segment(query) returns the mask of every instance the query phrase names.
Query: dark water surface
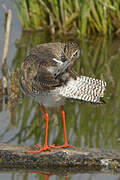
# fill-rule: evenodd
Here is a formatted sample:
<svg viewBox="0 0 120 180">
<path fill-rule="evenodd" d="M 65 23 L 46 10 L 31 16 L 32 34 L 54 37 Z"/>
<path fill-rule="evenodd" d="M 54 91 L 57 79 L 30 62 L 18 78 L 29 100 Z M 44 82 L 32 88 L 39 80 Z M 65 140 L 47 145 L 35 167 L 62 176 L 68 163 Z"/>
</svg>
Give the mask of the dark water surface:
<svg viewBox="0 0 120 180">
<path fill-rule="evenodd" d="M 77 40 L 79 43 L 81 51 L 80 60 L 73 66 L 79 74 L 99 78 L 107 82 L 107 89 L 105 95 L 106 104 L 102 105 L 96 105 L 88 103 L 70 102 L 66 102 L 65 109 L 66 112 L 67 128 L 69 143 L 78 147 L 116 149 L 120 149 L 120 39 L 115 37 L 110 39 L 99 37 L 94 37 L 87 39 L 82 39 L 79 37 L 73 37 L 73 35 L 52 38 L 48 32 L 26 33 L 25 32 L 21 34 L 21 28 L 16 18 L 14 10 L 13 11 L 13 15 L 9 49 L 7 61 L 9 72 L 7 77 L 10 87 L 16 86 L 16 81 L 10 81 L 10 72 L 16 72 L 16 68 L 19 68 L 22 61 L 26 56 L 31 48 L 38 44 L 46 42 Z M 8 142 L 12 144 L 21 144 L 30 145 L 38 143 L 43 144 L 44 142 L 45 126 L 45 122 L 40 105 L 30 99 L 25 97 L 20 92 L 20 96 L 19 100 L 7 101 L 1 99 L 0 104 L 0 142 Z M 64 139 L 60 108 L 55 108 L 53 109 L 47 109 L 50 115 L 49 130 L 49 137 L 48 142 L 54 144 L 59 145 L 63 144 Z M 0 179 L 9 179 L 13 180 L 22 179 L 26 180 L 31 179 L 44 179 L 43 175 L 29 173 L 29 174 L 22 172 L 0 172 Z M 103 179 L 116 180 L 120 179 L 120 175 L 115 175 L 111 174 L 84 174 L 70 175 L 69 179 L 73 180 L 74 179 L 89 180 L 87 179 L 98 180 Z M 0 32 L 0 54 L 0 58 L 2 58 L 4 37 L 4 12 L 1 6 L 0 8 L 0 26 L 2 29 Z M 65 177 L 51 176 L 50 180 L 59 179 L 65 179 Z M 5 2 L 10 7 L 12 7 L 8 0 L 4 1 L 0 0 L 0 2 Z M 2 79 L 2 73 L 0 73 L 0 79 Z M 18 38 L 19 42 L 15 43 Z M 15 75 L 13 75 L 13 79 L 15 79 Z"/>
</svg>

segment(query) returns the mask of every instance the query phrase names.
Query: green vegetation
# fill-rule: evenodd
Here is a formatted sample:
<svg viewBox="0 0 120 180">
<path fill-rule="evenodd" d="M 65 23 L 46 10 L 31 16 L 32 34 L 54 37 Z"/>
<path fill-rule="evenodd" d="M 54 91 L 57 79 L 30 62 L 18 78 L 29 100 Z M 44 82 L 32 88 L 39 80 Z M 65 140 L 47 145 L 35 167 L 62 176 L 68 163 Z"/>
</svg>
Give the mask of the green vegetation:
<svg viewBox="0 0 120 180">
<path fill-rule="evenodd" d="M 73 32 L 77 32 L 83 35 L 95 34 L 97 33 L 110 35 L 112 32 L 117 33 L 119 33 L 120 23 L 120 1 L 118 0 L 73 0 L 75 1 L 69 0 L 13 0 L 19 18 L 22 25 L 24 29 L 29 30 L 38 30 L 47 28 L 51 30 L 52 34 L 53 34 L 57 31 L 64 33 Z"/>
</svg>

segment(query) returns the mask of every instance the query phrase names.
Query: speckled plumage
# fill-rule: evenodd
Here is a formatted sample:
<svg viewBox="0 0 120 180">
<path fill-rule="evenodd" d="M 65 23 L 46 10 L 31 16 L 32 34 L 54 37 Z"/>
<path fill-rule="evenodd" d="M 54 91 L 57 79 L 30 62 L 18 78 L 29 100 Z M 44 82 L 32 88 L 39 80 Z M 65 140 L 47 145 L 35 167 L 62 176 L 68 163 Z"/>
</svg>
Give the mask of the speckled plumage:
<svg viewBox="0 0 120 180">
<path fill-rule="evenodd" d="M 25 95 L 29 95 L 33 97 L 41 104 L 45 106 L 53 106 L 60 105 L 64 104 L 64 99 L 70 99 L 86 101 L 96 103 L 102 103 L 101 99 L 104 95 L 104 91 L 105 89 L 106 83 L 100 80 L 95 79 L 83 76 L 79 76 L 71 67 L 75 60 L 79 58 L 80 53 L 78 45 L 75 43 L 63 43 L 57 42 L 59 43 L 47 43 L 39 45 L 35 48 L 33 48 L 23 62 L 21 66 L 20 81 L 21 88 Z"/>
</svg>

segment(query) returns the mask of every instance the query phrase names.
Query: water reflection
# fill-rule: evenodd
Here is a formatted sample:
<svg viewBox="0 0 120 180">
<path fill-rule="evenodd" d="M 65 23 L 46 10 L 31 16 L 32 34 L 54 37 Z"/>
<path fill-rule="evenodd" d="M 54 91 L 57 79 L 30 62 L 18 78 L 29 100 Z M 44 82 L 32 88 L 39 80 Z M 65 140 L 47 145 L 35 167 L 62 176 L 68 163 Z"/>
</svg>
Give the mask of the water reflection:
<svg viewBox="0 0 120 180">
<path fill-rule="evenodd" d="M 120 83 L 119 79 L 120 61 L 119 62 L 120 54 L 120 39 L 104 39 L 100 37 L 99 38 L 95 38 L 89 39 L 78 39 L 80 45 L 81 51 L 80 61 L 77 61 L 74 67 L 76 71 L 83 75 L 94 77 L 107 81 L 107 89 L 105 97 L 106 104 L 102 105 L 94 105 L 89 103 L 85 103 L 73 102 L 74 103 L 67 102 L 65 108 L 67 124 L 66 123 L 69 142 L 71 144 L 80 147 L 88 147 L 109 148 L 116 149 L 120 148 L 120 143 L 117 138 L 120 138 L 120 129 L 119 131 L 120 123 Z M 28 98 L 23 96 L 18 87 L 19 68 L 22 61 L 27 54 L 29 50 L 37 44 L 52 41 L 51 37 L 46 33 L 36 33 L 32 34 L 28 33 L 23 33 L 21 40 L 17 44 L 17 51 L 10 68 L 7 77 L 9 83 L 8 89 L 9 95 L 8 100 L 2 96 L 4 92 L 1 83 L 0 88 L 0 141 L 3 142 L 26 144 L 34 144 L 39 143 L 43 145 L 44 141 L 45 126 L 45 122 L 43 114 L 40 105 Z M 50 115 L 49 128 L 49 133 L 48 144 L 54 144 L 59 145 L 64 143 L 64 136 L 62 124 L 62 120 L 60 112 L 60 108 L 55 108 L 51 109 L 47 109 Z M 71 176 L 70 179 L 100 179 L 100 177 L 105 175 L 82 175 L 77 176 Z M 110 175 L 106 178 L 113 179 L 119 179 L 119 176 L 114 176 Z M 32 176 L 25 174 L 23 179 L 32 179 Z M 44 177 L 37 175 L 33 175 L 35 179 L 44 179 Z M 16 173 L 11 179 L 17 179 Z M 52 177 L 49 179 L 57 179 L 57 177 Z M 58 178 L 63 179 L 65 177 L 60 177 Z M 69 40 L 64 38 L 65 41 Z M 16 72 L 16 67 L 18 69 Z M 2 80 L 0 78 L 0 83 Z"/>
<path fill-rule="evenodd" d="M 112 175 L 100 174 L 76 174 L 78 175 L 73 176 L 75 175 L 71 176 L 73 175 L 70 176 L 66 179 L 66 177 L 53 175 L 54 176 L 49 177 L 49 180 L 57 180 L 55 179 L 59 180 L 57 179 L 61 180 L 73 180 L 71 179 L 78 180 L 97 180 L 95 179 L 99 180 L 103 179 L 108 180 L 119 180 L 120 178 L 120 176 L 118 175 L 114 175 L 110 174 Z M 11 175 L 8 173 L 4 174 L 4 176 L 1 175 L 2 179 L 5 180 L 3 179 L 7 180 L 11 179 L 12 180 L 29 180 L 27 179 L 32 180 L 47 180 L 47 177 L 46 177 L 42 175 L 37 174 L 25 173 L 24 174 L 21 172 L 18 173 L 16 172 Z"/>
</svg>

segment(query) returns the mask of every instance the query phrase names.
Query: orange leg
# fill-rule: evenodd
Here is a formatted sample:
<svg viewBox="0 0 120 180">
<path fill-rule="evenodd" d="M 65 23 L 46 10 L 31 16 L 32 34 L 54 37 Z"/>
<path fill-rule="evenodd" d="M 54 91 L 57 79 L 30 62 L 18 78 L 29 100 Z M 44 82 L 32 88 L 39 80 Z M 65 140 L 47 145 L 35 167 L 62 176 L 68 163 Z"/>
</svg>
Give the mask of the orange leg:
<svg viewBox="0 0 120 180">
<path fill-rule="evenodd" d="M 39 174 L 45 177 L 43 178 L 46 180 L 47 180 L 52 176 L 56 176 L 53 174 L 49 174 L 49 175 L 39 172 L 29 172 L 35 174 Z"/>
<path fill-rule="evenodd" d="M 57 148 L 70 147 L 75 147 L 73 146 L 68 144 L 67 138 L 66 127 L 65 118 L 65 114 L 64 107 L 62 105 L 62 109 L 61 113 L 63 121 L 64 135 L 64 145 L 54 147 Z"/>
<path fill-rule="evenodd" d="M 46 110 L 46 109 L 42 104 L 43 113 L 44 111 L 44 116 L 46 121 L 46 125 L 45 138 L 45 142 L 43 147 L 42 148 L 39 144 L 35 145 L 40 149 L 38 150 L 29 151 L 26 153 L 30 153 L 28 154 L 33 153 L 39 153 L 43 151 L 50 150 L 52 148 L 58 148 L 71 147 L 75 147 L 73 146 L 68 144 L 67 137 L 66 128 L 65 119 L 65 115 L 64 108 L 62 105 L 62 109 L 61 113 L 63 121 L 64 135 L 64 144 L 60 146 L 50 145 L 48 146 L 47 142 L 48 138 L 48 128 L 49 116 Z"/>
<path fill-rule="evenodd" d="M 50 180 L 48 179 L 52 176 L 55 176 L 55 174 L 48 174 L 50 175 L 46 174 L 45 174 L 41 172 L 28 172 L 34 174 L 39 174 L 43 176 L 44 176 L 44 179 L 46 180 Z M 69 177 L 67 176 L 65 176 L 65 180 L 69 180 Z"/>
<path fill-rule="evenodd" d="M 52 176 L 56 176 L 54 174 L 50 174 L 48 175 L 41 172 L 28 172 L 34 174 L 38 174 L 44 176 L 44 179 L 46 180 L 50 180 L 48 179 Z"/>
<path fill-rule="evenodd" d="M 38 143 L 36 146 L 40 149 L 38 150 L 29 151 L 26 153 L 30 153 L 28 154 L 33 153 L 38 153 L 43 151 L 50 150 L 50 149 L 55 147 L 55 145 L 50 145 L 49 147 L 47 143 L 48 137 L 48 128 L 49 116 L 47 112 L 45 107 L 42 105 L 43 113 L 44 111 L 44 116 L 46 121 L 46 125 L 45 136 L 45 140 L 44 147 L 41 147 Z"/>
<path fill-rule="evenodd" d="M 65 180 L 69 180 L 69 177 L 67 176 L 65 176 Z"/>
</svg>

